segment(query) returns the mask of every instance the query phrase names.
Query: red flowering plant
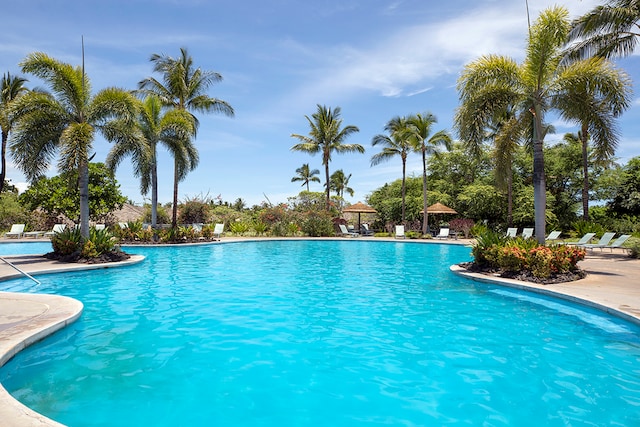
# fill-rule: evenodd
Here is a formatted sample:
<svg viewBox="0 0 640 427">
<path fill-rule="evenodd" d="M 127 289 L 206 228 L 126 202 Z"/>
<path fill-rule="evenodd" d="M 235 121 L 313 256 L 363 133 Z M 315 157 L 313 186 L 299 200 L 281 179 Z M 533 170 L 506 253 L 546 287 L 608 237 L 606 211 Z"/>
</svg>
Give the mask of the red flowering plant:
<svg viewBox="0 0 640 427">
<path fill-rule="evenodd" d="M 527 262 L 527 251 L 514 244 L 507 244 L 504 246 L 497 249 L 497 263 L 500 268 L 506 271 L 520 271 L 526 268 Z"/>
</svg>

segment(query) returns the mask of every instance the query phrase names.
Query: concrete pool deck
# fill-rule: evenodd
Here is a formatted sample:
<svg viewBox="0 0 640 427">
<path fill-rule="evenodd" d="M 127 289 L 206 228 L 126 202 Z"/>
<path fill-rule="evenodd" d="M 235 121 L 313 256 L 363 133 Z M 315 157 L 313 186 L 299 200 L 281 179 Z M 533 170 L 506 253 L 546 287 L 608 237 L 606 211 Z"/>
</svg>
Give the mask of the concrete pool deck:
<svg viewBox="0 0 640 427">
<path fill-rule="evenodd" d="M 507 286 L 555 296 L 595 307 L 634 322 L 640 325 L 640 260 L 630 258 L 621 251 L 612 252 L 595 250 L 587 253 L 586 259 L 580 262 L 579 266 L 588 273 L 586 278 L 573 282 L 549 285 L 539 285 L 468 272 L 456 266 L 450 268 L 455 273 L 474 280 Z M 0 292 L 0 367 L 10 360 L 16 353 L 71 323 L 81 316 L 83 306 L 79 301 L 67 297 L 52 295 Z M 22 270 L 36 276 L 48 273 L 79 270 L 111 268 L 140 262 L 145 258 L 137 255 L 122 263 L 106 264 L 67 264 L 45 259 L 40 255 L 2 256 Z M 39 414 L 18 402 L 0 386 L 0 418 L 2 427 L 63 426 Z M 20 276 L 19 272 L 0 260 L 0 282 Z M 437 240 L 424 241 L 404 240 L 402 242 L 470 244 L 470 241 L 458 240 L 441 241 Z M 241 238 L 223 238 L 222 242 L 248 241 Z M 376 241 L 401 241 L 393 239 L 375 238 Z"/>
</svg>

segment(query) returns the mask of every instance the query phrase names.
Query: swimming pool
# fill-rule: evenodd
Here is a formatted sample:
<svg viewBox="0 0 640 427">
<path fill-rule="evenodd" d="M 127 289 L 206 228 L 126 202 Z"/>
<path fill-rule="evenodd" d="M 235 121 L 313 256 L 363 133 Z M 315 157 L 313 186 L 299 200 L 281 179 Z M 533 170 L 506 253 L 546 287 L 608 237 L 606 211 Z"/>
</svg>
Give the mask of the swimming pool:
<svg viewBox="0 0 640 427">
<path fill-rule="evenodd" d="M 19 255 L 42 254 L 53 251 L 51 242 L 47 241 L 34 241 L 30 242 L 24 241 L 19 242 L 4 242 L 0 243 L 0 256 L 11 255 Z"/>
<path fill-rule="evenodd" d="M 520 426 L 637 425 L 640 421 L 640 328 L 597 311 L 540 296 L 460 279 L 448 271 L 449 265 L 470 259 L 470 248 L 448 245 L 353 240 L 329 241 L 261 241 L 195 247 L 127 248 L 148 258 L 140 265 L 117 269 L 41 276 L 41 287 L 22 279 L 2 283 L 3 290 L 54 293 L 75 297 L 85 304 L 82 319 L 18 355 L 0 370 L 0 381 L 11 394 L 38 412 L 70 426 L 174 426 L 217 425 L 224 426 L 515 425 Z"/>
</svg>

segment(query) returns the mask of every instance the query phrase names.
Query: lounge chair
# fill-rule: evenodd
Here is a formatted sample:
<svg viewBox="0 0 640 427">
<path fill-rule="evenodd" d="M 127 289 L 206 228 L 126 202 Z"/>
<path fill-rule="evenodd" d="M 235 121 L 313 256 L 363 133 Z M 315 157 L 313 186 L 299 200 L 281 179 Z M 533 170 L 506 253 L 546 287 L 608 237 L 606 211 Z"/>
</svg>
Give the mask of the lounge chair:
<svg viewBox="0 0 640 427">
<path fill-rule="evenodd" d="M 525 239 L 528 239 L 532 237 L 533 236 L 534 228 L 523 228 L 523 231 L 521 237 Z"/>
<path fill-rule="evenodd" d="M 220 238 L 222 236 L 220 235 L 224 233 L 224 223 L 219 223 L 215 224 L 213 232 L 214 237 Z"/>
<path fill-rule="evenodd" d="M 96 229 L 94 230 L 103 230 L 107 227 L 106 226 L 105 224 L 96 224 L 94 228 Z"/>
<path fill-rule="evenodd" d="M 594 237 L 596 233 L 587 233 L 577 242 L 568 242 L 564 244 L 571 245 L 581 246 L 585 244 L 586 244 Z"/>
<path fill-rule="evenodd" d="M 357 237 L 360 235 L 359 234 L 354 232 L 350 232 L 344 224 L 339 224 L 340 232 L 341 230 L 340 235 L 344 237 L 344 236 L 353 237 Z"/>
<path fill-rule="evenodd" d="M 369 229 L 368 224 L 363 223 L 361 226 L 360 234 L 364 236 L 373 236 L 374 234 L 374 232 L 373 231 Z"/>
<path fill-rule="evenodd" d="M 202 232 L 203 224 L 201 223 L 193 223 L 191 226 L 194 231 L 200 233 Z"/>
<path fill-rule="evenodd" d="M 437 239 L 448 239 L 450 234 L 450 229 L 448 228 L 440 228 L 439 233 L 439 234 L 434 237 Z"/>
<path fill-rule="evenodd" d="M 598 248 L 602 248 L 608 246 L 610 242 L 616 234 L 612 232 L 607 232 L 603 234 L 603 235 L 597 243 L 593 244 L 588 244 L 588 243 L 580 245 L 580 247 L 593 250 L 593 249 Z"/>
<path fill-rule="evenodd" d="M 405 232 L 404 225 L 396 225 L 395 228 L 395 238 L 400 238 L 404 239 L 405 237 Z"/>
<path fill-rule="evenodd" d="M 558 240 L 559 239 L 562 232 L 560 231 L 555 230 L 551 232 L 550 233 L 546 238 L 545 241 L 548 241 L 553 242 Z"/>
<path fill-rule="evenodd" d="M 43 234 L 46 237 L 52 237 L 56 234 L 62 232 L 66 228 L 66 224 L 55 224 L 52 230 Z"/>
<path fill-rule="evenodd" d="M 506 233 L 506 237 L 511 238 L 515 238 L 517 235 L 517 228 L 508 228 Z"/>
<path fill-rule="evenodd" d="M 13 224 L 10 230 L 10 231 L 5 233 L 5 237 L 16 238 L 20 238 L 22 237 L 24 232 L 25 224 Z"/>
<path fill-rule="evenodd" d="M 618 237 L 614 242 L 609 245 L 605 247 L 610 249 L 612 253 L 614 248 L 620 248 L 626 251 L 628 248 L 623 247 L 623 244 L 632 236 L 630 235 L 626 234 Z"/>
</svg>

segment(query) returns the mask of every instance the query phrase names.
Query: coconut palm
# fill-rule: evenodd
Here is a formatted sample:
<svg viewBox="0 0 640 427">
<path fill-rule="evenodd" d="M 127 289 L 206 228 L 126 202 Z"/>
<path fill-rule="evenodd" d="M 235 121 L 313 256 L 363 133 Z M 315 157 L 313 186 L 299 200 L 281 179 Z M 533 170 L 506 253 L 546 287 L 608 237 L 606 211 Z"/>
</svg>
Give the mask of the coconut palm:
<svg viewBox="0 0 640 427">
<path fill-rule="evenodd" d="M 573 21 L 571 30 L 569 34 L 569 58 L 576 59 L 598 56 L 606 58 L 621 57 L 630 55 L 634 52 L 640 36 L 640 0 L 609 0 L 606 4 L 598 6 L 590 12 Z"/>
<path fill-rule="evenodd" d="M 402 207 L 401 222 L 405 222 L 406 165 L 407 155 L 412 149 L 407 118 L 403 117 L 394 117 L 384 126 L 389 135 L 381 134 L 375 135 L 372 140 L 372 146 L 383 145 L 382 151 L 372 156 L 371 161 L 371 166 L 377 165 L 394 157 L 400 156 L 402 164 Z"/>
<path fill-rule="evenodd" d="M 58 167 L 60 172 L 78 171 L 78 184 L 80 196 L 80 225 L 81 235 L 85 238 L 89 238 L 89 187 L 88 164 L 90 160 L 93 142 L 96 132 L 100 132 L 109 141 L 129 138 L 122 133 L 132 132 L 133 126 L 122 126 L 114 125 L 118 120 L 132 123 L 137 112 L 137 102 L 129 92 L 116 88 L 104 89 L 92 96 L 90 82 L 81 67 L 74 67 L 38 52 L 30 54 L 20 64 L 24 73 L 32 74 L 41 79 L 50 86 L 52 94 L 32 91 L 21 96 L 14 101 L 9 116 L 9 120 L 16 120 L 16 126 L 10 144 L 10 150 L 15 161 L 31 182 L 44 175 L 57 150 L 59 154 Z"/>
<path fill-rule="evenodd" d="M 3 191 L 6 177 L 6 153 L 9 134 L 13 126 L 13 122 L 9 120 L 8 112 L 14 100 L 29 91 L 24 85 L 27 80 L 21 77 L 13 76 L 8 72 L 3 76 L 0 88 L 0 118 L 1 142 L 0 161 L 1 165 L 0 172 L 0 194 Z"/>
<path fill-rule="evenodd" d="M 291 182 L 297 182 L 302 181 L 302 186 L 306 186 L 309 192 L 309 182 L 320 182 L 320 178 L 314 175 L 319 175 L 320 171 L 316 169 L 311 170 L 308 163 L 301 166 L 301 167 L 296 169 L 297 176 L 291 178 Z"/>
<path fill-rule="evenodd" d="M 153 54 L 150 59 L 154 66 L 154 71 L 162 74 L 162 82 L 150 76 L 139 83 L 140 93 L 157 95 L 165 107 L 190 112 L 196 129 L 200 123 L 193 112 L 212 113 L 221 113 L 232 118 L 234 110 L 227 102 L 207 95 L 208 88 L 213 84 L 221 81 L 222 77 L 219 73 L 194 67 L 193 60 L 186 48 L 180 48 L 180 57 L 174 58 L 164 55 Z M 189 171 L 194 170 L 198 163 L 198 153 L 191 138 L 183 140 L 183 145 L 181 149 L 176 148 L 172 153 L 180 153 L 180 158 L 174 156 L 174 182 L 172 220 L 172 228 L 177 227 L 178 182 L 184 179 Z"/>
<path fill-rule="evenodd" d="M 615 119 L 619 116 L 632 104 L 632 83 L 628 75 L 603 58 L 594 57 L 586 60 L 577 62 L 563 73 L 564 89 L 567 96 L 558 97 L 558 106 L 563 119 L 580 125 L 579 135 L 582 149 L 583 183 L 582 195 L 583 213 L 584 220 L 589 220 L 589 206 L 588 141 L 592 140 L 594 159 L 597 163 L 605 164 L 613 158 L 619 140 L 619 136 Z"/>
<path fill-rule="evenodd" d="M 323 158 L 322 163 L 325 168 L 326 204 L 326 209 L 330 210 L 330 180 L 329 165 L 332 153 L 344 153 L 353 152 L 364 153 L 365 149 L 361 144 L 346 144 L 344 142 L 348 136 L 359 131 L 357 127 L 352 125 L 342 126 L 342 120 L 340 117 L 341 110 L 339 106 L 332 110 L 325 106 L 317 105 L 317 111 L 311 117 L 305 116 L 310 126 L 310 131 L 309 135 L 292 134 L 291 137 L 295 138 L 301 141 L 290 148 L 294 151 L 300 151 L 309 153 L 313 155 L 321 153 Z"/>
<path fill-rule="evenodd" d="M 427 156 L 433 155 L 438 153 L 438 147 L 443 146 L 449 151 L 451 148 L 452 140 L 448 132 L 441 130 L 431 135 L 433 125 L 437 122 L 437 118 L 429 112 L 423 114 L 419 113 L 414 115 L 409 116 L 407 121 L 410 141 L 413 151 L 420 153 L 422 158 L 423 174 L 423 207 L 424 217 L 422 233 L 425 234 L 428 232 L 428 215 L 427 211 L 428 207 L 427 190 Z"/>
<path fill-rule="evenodd" d="M 143 195 L 151 191 L 151 224 L 153 228 L 157 225 L 158 184 L 157 173 L 157 147 L 159 143 L 169 151 L 174 159 L 182 157 L 183 141 L 189 140 L 195 131 L 195 125 L 192 117 L 188 112 L 179 109 L 164 111 L 159 98 L 154 95 L 148 95 L 142 103 L 136 125 L 138 131 L 133 138 L 117 141 L 107 157 L 106 166 L 114 171 L 123 159 L 128 156 L 132 158 L 134 175 L 140 178 L 140 190 Z"/>
<path fill-rule="evenodd" d="M 582 66 L 580 62 L 561 64 L 563 45 L 569 30 L 568 11 L 561 7 L 554 7 L 543 12 L 531 28 L 525 61 L 520 65 L 510 58 L 494 55 L 485 56 L 465 66 L 458 83 L 461 103 L 456 114 L 456 125 L 463 140 L 478 143 L 483 140 L 488 125 L 495 122 L 496 118 L 505 112 L 508 106 L 514 106 L 517 119 L 527 131 L 524 135 L 531 140 L 533 151 L 533 172 L 535 228 L 537 242 L 544 243 L 546 228 L 546 191 L 543 148 L 545 132 L 544 115 L 549 110 L 554 109 L 566 118 L 576 120 L 575 103 L 580 101 L 576 79 L 592 80 L 597 72 Z M 610 123 L 601 116 L 594 125 L 605 127 Z M 598 115 L 596 110 L 588 119 Z M 569 113 L 568 108 L 575 108 Z"/>
<path fill-rule="evenodd" d="M 354 196 L 354 189 L 348 186 L 352 174 L 346 175 L 342 169 L 339 169 L 332 174 L 330 178 L 330 186 L 331 190 L 335 191 L 337 196 L 343 197 L 345 190 L 350 196 Z"/>
</svg>

